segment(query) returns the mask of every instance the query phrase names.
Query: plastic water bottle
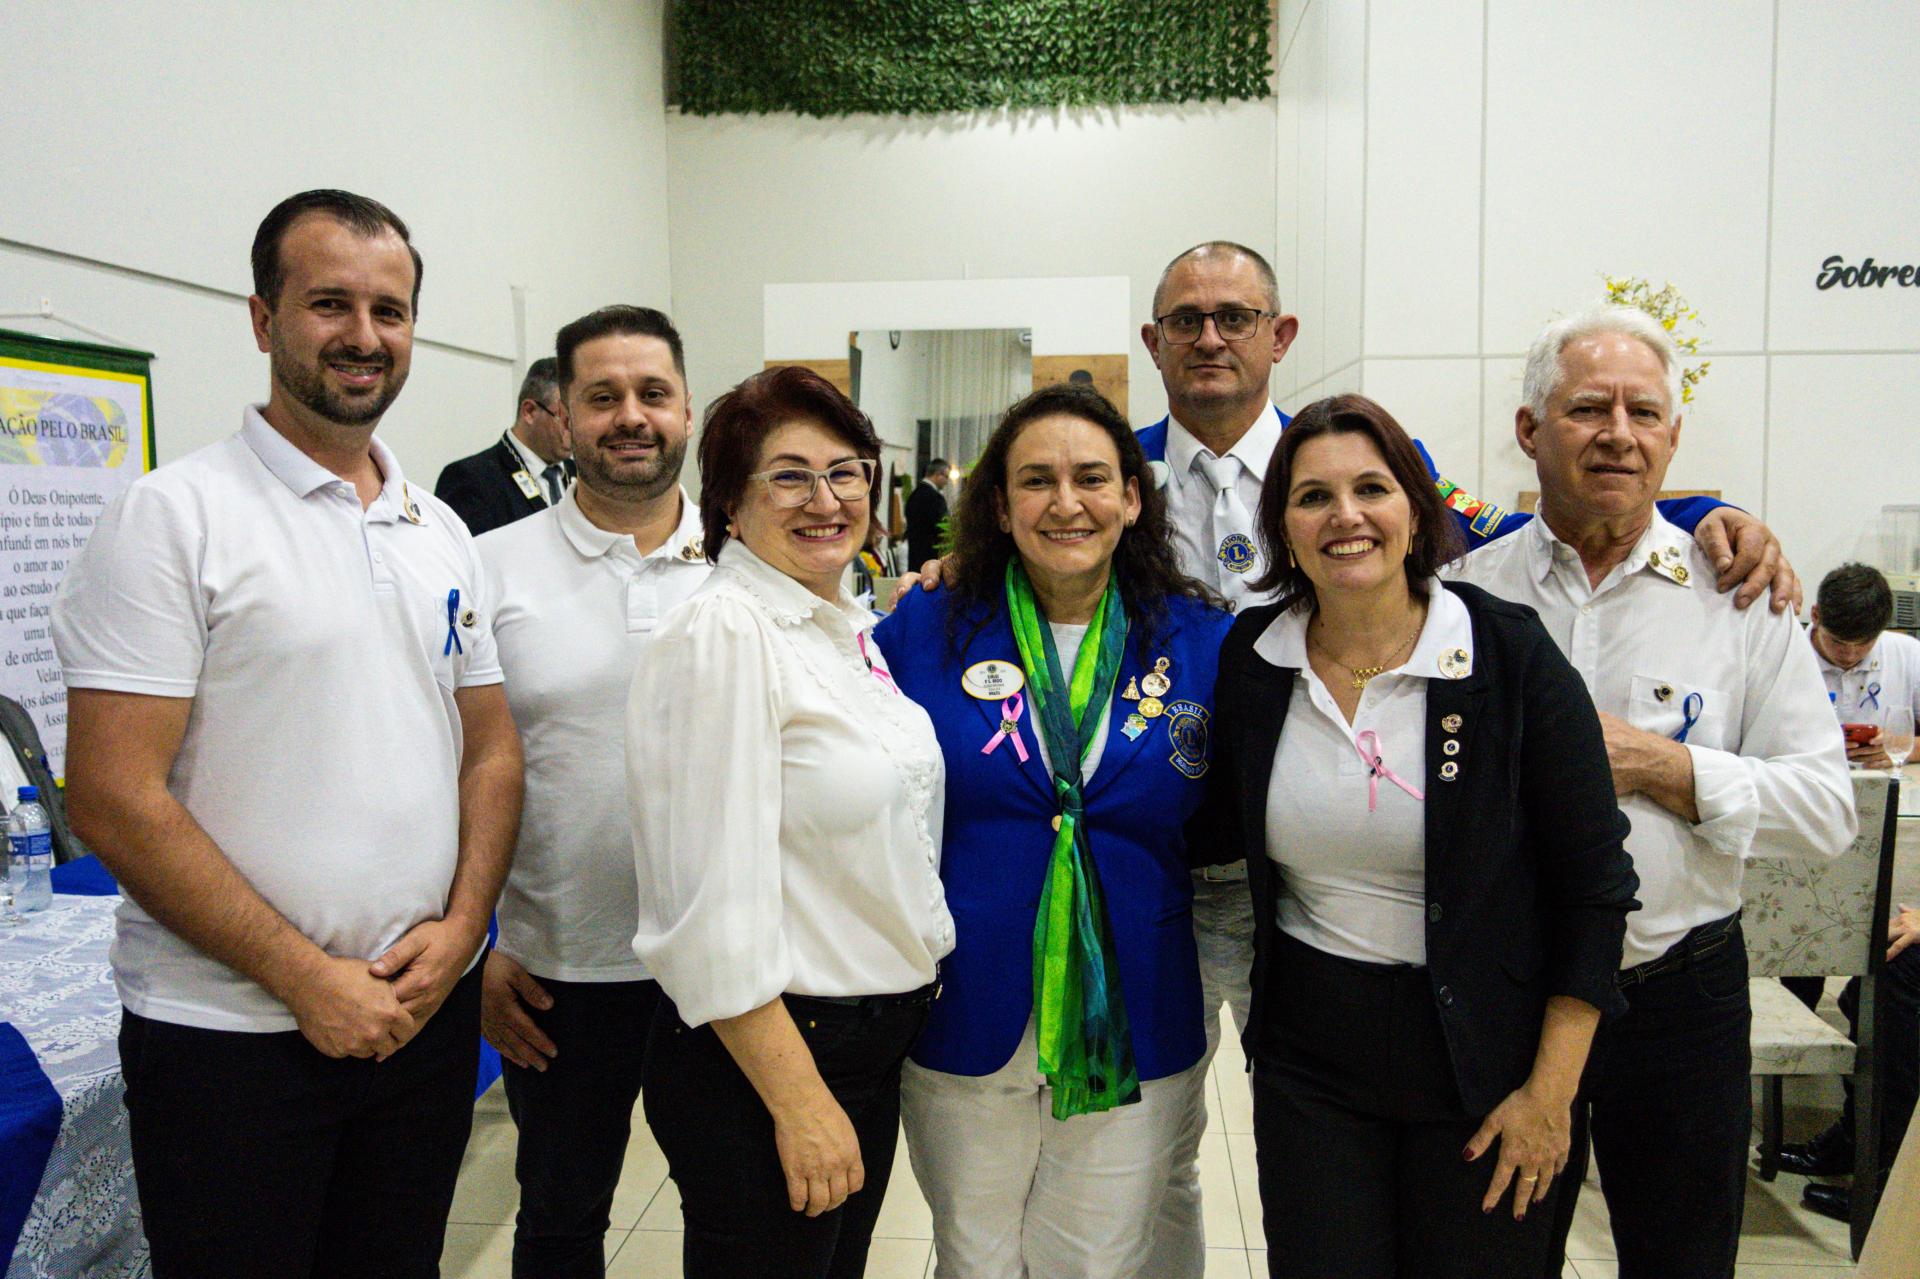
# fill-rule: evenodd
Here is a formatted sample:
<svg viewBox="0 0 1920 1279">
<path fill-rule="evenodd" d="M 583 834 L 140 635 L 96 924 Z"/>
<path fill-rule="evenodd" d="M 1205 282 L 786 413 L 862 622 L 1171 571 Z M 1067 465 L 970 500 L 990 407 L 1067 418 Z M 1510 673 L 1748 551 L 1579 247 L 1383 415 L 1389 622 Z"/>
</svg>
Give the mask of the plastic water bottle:
<svg viewBox="0 0 1920 1279">
<path fill-rule="evenodd" d="M 24 914 L 44 910 L 50 905 L 53 856 L 50 822 L 47 811 L 40 803 L 37 786 L 21 786 L 18 791 L 19 803 L 7 817 L 7 833 L 9 860 L 8 878 L 14 901 L 14 909 Z"/>
</svg>

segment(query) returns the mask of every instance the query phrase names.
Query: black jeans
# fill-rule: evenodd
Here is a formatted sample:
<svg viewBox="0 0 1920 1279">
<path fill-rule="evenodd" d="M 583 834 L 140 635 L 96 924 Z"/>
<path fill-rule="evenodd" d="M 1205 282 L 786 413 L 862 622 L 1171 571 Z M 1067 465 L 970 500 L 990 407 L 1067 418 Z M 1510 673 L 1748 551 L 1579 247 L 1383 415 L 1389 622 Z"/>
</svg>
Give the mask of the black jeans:
<svg viewBox="0 0 1920 1279">
<path fill-rule="evenodd" d="M 688 1028 L 669 998 L 659 1000 L 643 1073 L 644 1115 L 666 1157 L 682 1201 L 685 1279 L 856 1279 L 864 1273 L 870 1239 L 890 1177 L 898 1134 L 900 1068 L 926 1020 L 925 1003 L 855 1007 L 789 994 L 784 1000 L 829 1090 L 848 1115 L 860 1145 L 866 1185 L 839 1208 L 811 1218 L 789 1207 L 786 1180 L 776 1150 L 771 1115 L 711 1026 Z"/>
<path fill-rule="evenodd" d="M 1886 1010 L 1876 1060 L 1877 1078 L 1884 1104 L 1880 1168 L 1889 1171 L 1920 1096 L 1920 947 L 1910 947 L 1885 966 L 1876 988 Z M 1860 980 L 1848 980 L 1839 998 L 1839 1008 L 1848 1021 L 1851 1036 L 1858 1042 Z M 1811 1007 L 1816 1007 L 1825 982 L 1823 978 L 1783 978 L 1783 983 Z M 1852 1077 L 1842 1077 L 1846 1100 L 1840 1122 L 1850 1141 L 1855 1129 L 1855 1104 Z"/>
<path fill-rule="evenodd" d="M 639 1093 L 647 1038 L 660 988 L 652 980 L 590 983 L 536 978 L 554 1001 L 550 1010 L 526 1009 L 559 1050 L 543 1072 L 503 1062 L 504 1090 L 519 1134 L 515 1170 L 521 1192 L 513 1245 L 513 1273 L 516 1279 L 570 1279 L 604 1274 L 604 1240 L 613 1198 L 622 1172 L 634 1105 Z"/>
<path fill-rule="evenodd" d="M 1630 1010 L 1600 1027 L 1576 1104 L 1573 1155 L 1563 1176 L 1569 1191 L 1560 1201 L 1554 1258 L 1561 1256 L 1586 1168 L 1586 1131 L 1590 1130 L 1619 1259 L 1619 1279 L 1729 1279 L 1734 1273 L 1743 1213 L 1752 1118 L 1749 975 L 1741 930 L 1736 920 L 1725 928 L 1725 940 L 1670 971 L 1622 988 Z M 1683 953 L 1719 925 L 1709 923 L 1675 945 Z M 1559 1275 L 1557 1259 L 1548 1272 Z"/>
<path fill-rule="evenodd" d="M 386 1061 L 322 1056 L 298 1031 L 255 1033 L 210 1030 L 151 1020 L 124 1010 L 119 1040 L 139 1201 L 157 1279 L 223 1279 L 228 1276 L 408 1278 L 436 1276 L 457 1175 L 470 1130 L 478 1059 L 480 971 L 476 964 L 414 1039 Z"/>
<path fill-rule="evenodd" d="M 1465 1113 L 1425 967 L 1362 963 L 1331 956 L 1281 933 L 1268 963 L 1269 1015 L 1253 1059 L 1254 1128 L 1269 1270 L 1274 1279 L 1528 1279 L 1541 1273 L 1550 1246 L 1558 1185 L 1518 1223 L 1511 1216 L 1512 1190 L 1492 1214 L 1480 1210 L 1497 1162 L 1497 1147 L 1468 1164 L 1461 1153 L 1485 1116 Z"/>
</svg>

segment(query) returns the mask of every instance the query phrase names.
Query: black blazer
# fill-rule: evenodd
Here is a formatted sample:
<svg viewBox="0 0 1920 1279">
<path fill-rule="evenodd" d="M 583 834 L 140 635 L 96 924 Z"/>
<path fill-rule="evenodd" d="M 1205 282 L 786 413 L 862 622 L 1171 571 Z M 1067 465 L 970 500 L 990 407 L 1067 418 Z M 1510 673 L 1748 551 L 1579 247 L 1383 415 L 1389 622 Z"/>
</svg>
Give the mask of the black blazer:
<svg viewBox="0 0 1920 1279">
<path fill-rule="evenodd" d="M 458 513 L 474 537 L 518 520 L 548 507 L 538 473 L 530 474 L 537 487 L 542 487 L 542 497 L 528 498 L 512 476 L 523 468 L 518 454 L 502 437 L 486 450 L 445 466 L 435 486 L 434 494 Z M 561 462 L 570 478 L 573 474 L 571 459 Z"/>
<path fill-rule="evenodd" d="M 1585 685 L 1530 609 L 1461 583 L 1446 584 L 1470 611 L 1475 645 L 1473 670 L 1466 678 L 1428 682 L 1425 790 L 1427 953 L 1430 982 L 1464 1104 L 1471 1114 L 1485 1114 L 1528 1078 L 1548 995 L 1570 995 L 1613 1015 L 1625 1007 L 1616 985 L 1627 913 L 1636 907 L 1637 877 L 1623 843 L 1629 824 L 1617 807 L 1600 724 Z M 1189 846 L 1201 864 L 1247 860 L 1256 924 L 1251 1015 L 1242 1037 L 1249 1060 L 1257 1058 L 1273 993 L 1265 979 L 1277 934 L 1278 874 L 1265 849 L 1266 797 L 1297 671 L 1268 664 L 1252 647 L 1279 610 L 1270 604 L 1243 611 L 1224 642 L 1215 699 L 1213 786 L 1190 832 Z M 1450 759 L 1459 765 L 1456 778 L 1442 780 L 1439 767 Z M 1454 756 L 1441 751 L 1449 736 L 1461 743 Z M 1458 715 L 1458 732 L 1447 734 L 1441 723 Z"/>
<path fill-rule="evenodd" d="M 906 533 L 908 548 L 907 572 L 916 572 L 928 560 L 935 557 L 939 522 L 948 515 L 948 502 L 940 489 L 923 479 L 910 494 L 905 505 Z"/>
</svg>

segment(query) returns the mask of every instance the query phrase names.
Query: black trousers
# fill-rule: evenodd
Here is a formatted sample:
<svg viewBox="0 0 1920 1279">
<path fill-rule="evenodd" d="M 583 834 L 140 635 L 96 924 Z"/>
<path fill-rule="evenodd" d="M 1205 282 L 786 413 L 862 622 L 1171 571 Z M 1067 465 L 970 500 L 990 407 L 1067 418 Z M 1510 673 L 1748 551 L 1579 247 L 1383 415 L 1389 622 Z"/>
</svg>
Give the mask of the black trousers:
<svg viewBox="0 0 1920 1279">
<path fill-rule="evenodd" d="M 1512 1218 L 1511 1194 L 1489 1215 L 1480 1208 L 1493 1176 L 1498 1146 L 1469 1165 L 1461 1153 L 1484 1117 L 1463 1110 L 1425 967 L 1360 963 L 1325 954 L 1282 933 L 1269 963 L 1270 1013 L 1253 1061 L 1254 1130 L 1270 1275 L 1275 1279 L 1531 1279 L 1545 1270 L 1559 1185 L 1519 1223 Z"/>
<path fill-rule="evenodd" d="M 1875 1064 L 1884 1102 L 1881 1169 L 1890 1169 L 1920 1096 L 1920 947 L 1910 947 L 1885 966 L 1878 983 L 1878 997 L 1887 1005 Z M 1837 1002 L 1857 1043 L 1859 1036 L 1859 978 L 1848 980 Z M 1782 981 L 1811 1008 L 1817 1005 L 1825 981 L 1819 978 L 1789 978 Z M 1855 1105 L 1852 1078 L 1843 1076 L 1845 1103 L 1840 1123 L 1850 1139 L 1855 1130 Z"/>
<path fill-rule="evenodd" d="M 784 999 L 830 1091 L 848 1115 L 860 1145 L 866 1184 L 839 1208 L 811 1218 L 790 1208 L 769 1111 L 710 1026 L 688 1028 L 668 997 L 659 1000 L 643 1073 L 643 1109 L 681 1196 L 684 1231 L 683 1254 L 685 1279 L 856 1279 L 864 1273 L 870 1239 L 890 1177 L 898 1135 L 900 1070 L 926 1019 L 926 1005 L 849 1006 L 788 994 Z"/>
<path fill-rule="evenodd" d="M 469 1136 L 478 1059 L 480 971 L 476 964 L 417 1036 L 386 1061 L 322 1056 L 298 1031 L 255 1033 L 210 1030 L 151 1020 L 124 1010 L 119 1040 L 138 1193 L 156 1279 L 225 1279 L 229 1276 L 407 1278 L 436 1276 L 459 1166 Z"/>
<path fill-rule="evenodd" d="M 1691 956 L 1679 967 L 1622 989 L 1630 1009 L 1598 1031 L 1575 1111 L 1574 1155 L 1563 1176 L 1569 1192 L 1560 1200 L 1551 1273 L 1556 1276 L 1586 1167 L 1585 1132 L 1590 1131 L 1619 1260 L 1619 1279 L 1729 1279 L 1734 1273 L 1743 1213 L 1752 1118 L 1749 974 L 1738 920 L 1725 927 L 1725 940 L 1705 953 L 1692 953 L 1719 924 L 1696 929 L 1669 951 Z"/>
<path fill-rule="evenodd" d="M 518 1136 L 515 1170 L 521 1193 L 513 1246 L 514 1279 L 596 1279 L 604 1273 L 604 1244 L 612 1202 L 624 1165 L 633 1109 L 640 1090 L 647 1037 L 660 993 L 652 980 L 590 983 L 537 978 L 554 1001 L 550 1010 L 526 1010 L 559 1050 L 543 1072 L 503 1063 L 504 1087 Z"/>
</svg>

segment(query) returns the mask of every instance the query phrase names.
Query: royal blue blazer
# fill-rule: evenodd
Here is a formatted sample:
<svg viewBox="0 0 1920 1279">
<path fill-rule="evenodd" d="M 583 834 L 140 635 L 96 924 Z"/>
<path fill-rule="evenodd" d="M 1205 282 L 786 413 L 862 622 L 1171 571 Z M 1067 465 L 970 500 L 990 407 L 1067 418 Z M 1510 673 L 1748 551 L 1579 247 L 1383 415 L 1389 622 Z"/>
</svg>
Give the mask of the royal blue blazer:
<svg viewBox="0 0 1920 1279">
<path fill-rule="evenodd" d="M 1005 1067 L 1020 1043 L 1033 1006 L 1033 935 L 1039 896 L 1055 837 L 1051 822 L 1058 812 L 1053 785 L 1038 751 L 1032 706 L 1024 706 L 1017 730 L 1028 757 L 1023 764 L 1009 739 L 987 755 L 981 750 L 1000 728 L 1002 704 L 973 698 L 962 689 L 962 672 L 978 661 L 1021 662 L 1006 610 L 966 605 L 942 588 L 912 591 L 874 632 L 899 687 L 928 711 L 942 747 L 947 773 L 941 877 L 956 930 L 956 949 L 942 962 L 942 990 L 911 1058 L 925 1068 L 978 1077 Z M 1195 600 L 1175 597 L 1144 648 L 1139 620 L 1132 620 L 1116 685 L 1105 748 L 1084 795 L 1092 855 L 1106 899 L 1138 1075 L 1143 1080 L 1162 1078 L 1192 1067 L 1204 1052 L 1200 983 L 1192 920 L 1192 884 L 1182 828 L 1204 797 L 1219 651 L 1233 618 Z M 1120 694 L 1167 657 L 1166 711 L 1134 739 L 1121 730 L 1140 704 Z M 954 608 L 964 609 L 957 652 L 947 619 Z"/>
</svg>

